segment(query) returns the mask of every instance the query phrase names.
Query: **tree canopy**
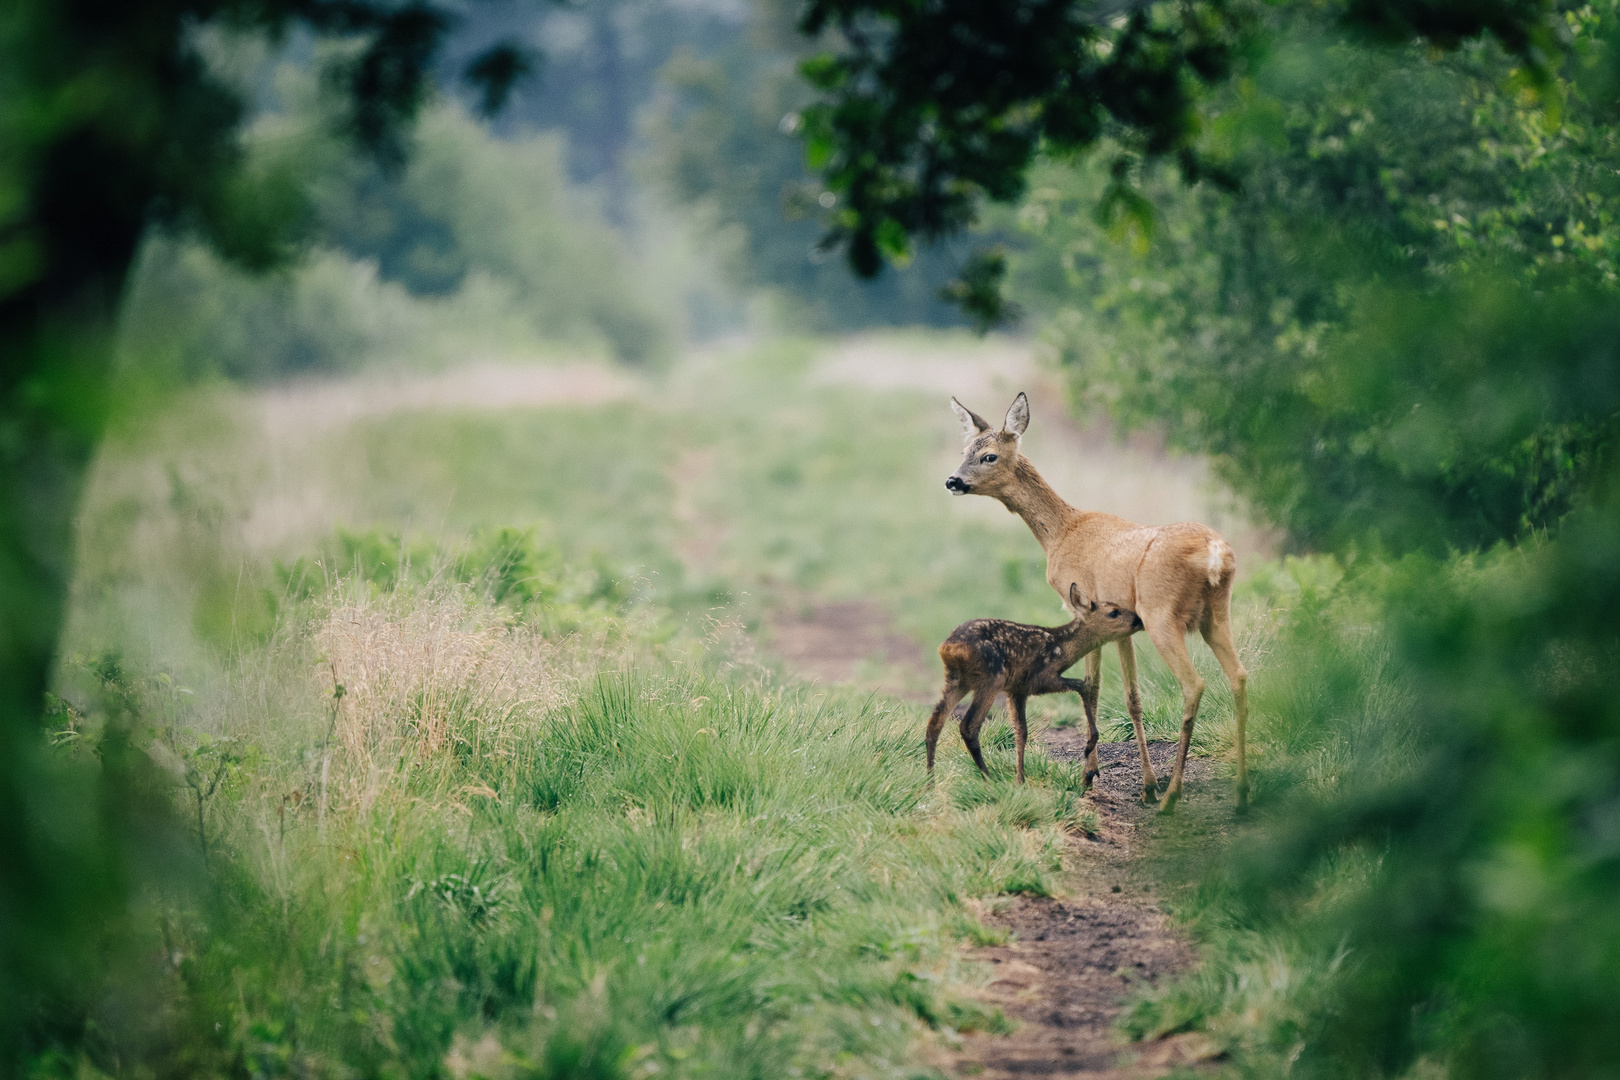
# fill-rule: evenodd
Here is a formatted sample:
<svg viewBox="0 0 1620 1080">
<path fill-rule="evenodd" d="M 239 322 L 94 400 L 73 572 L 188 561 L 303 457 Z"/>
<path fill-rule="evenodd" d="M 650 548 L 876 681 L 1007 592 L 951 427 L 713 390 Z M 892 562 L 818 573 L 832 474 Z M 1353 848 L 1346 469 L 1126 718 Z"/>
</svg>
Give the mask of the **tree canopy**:
<svg viewBox="0 0 1620 1080">
<path fill-rule="evenodd" d="M 1152 168 L 1135 172 L 1148 213 L 1099 225 L 1093 214 L 1115 180 L 1105 163 L 1039 166 L 1016 227 L 1026 236 L 1014 259 L 1013 292 L 1043 320 L 1087 409 L 1106 409 L 1124 425 L 1159 424 L 1180 446 L 1213 454 L 1226 478 L 1304 548 L 1346 550 L 1371 538 L 1393 549 L 1479 547 L 1554 527 L 1600 475 L 1615 432 L 1615 232 L 1620 196 L 1612 99 L 1599 80 L 1614 18 L 1597 6 L 1570 23 L 1574 39 L 1566 69 L 1544 92 L 1530 93 L 1506 50 L 1485 41 L 1437 57 L 1415 47 L 1379 48 L 1305 15 L 1273 19 L 1271 45 L 1237 84 L 1209 96 L 1200 151 L 1243 180 L 1237 191 L 1188 187 Z"/>
<path fill-rule="evenodd" d="M 1223 82 L 1254 48 L 1263 8 L 1243 0 L 1190 0 L 1180 3 L 1091 3 L 1084 0 L 1022 0 L 998 5 L 956 0 L 921 5 L 904 0 L 811 0 L 800 22 L 805 34 L 836 31 L 840 45 L 805 62 L 803 72 L 824 98 L 804 115 L 807 158 L 840 197 L 825 242 L 844 247 L 853 270 L 866 277 L 877 273 L 884 257 L 903 257 L 914 239 L 933 240 L 973 224 L 983 199 L 1006 202 L 1021 196 L 1035 154 L 1083 151 L 1108 138 L 1128 155 L 1175 158 L 1188 181 L 1207 175 L 1230 183 L 1236 180 L 1198 151 L 1200 90 Z M 1558 36 L 1550 3 L 1538 2 L 1390 4 L 1354 0 L 1330 6 L 1343 25 L 1386 41 L 1422 39 L 1447 49 L 1489 33 L 1537 72 L 1544 70 Z M 1109 198 L 1128 198 L 1123 186 Z"/>
<path fill-rule="evenodd" d="M 982 253 L 948 292 L 987 325 L 1008 315 L 1004 275 L 1015 266 L 1014 299 L 1033 309 L 1063 353 L 1086 408 L 1106 408 L 1123 424 L 1162 423 L 1180 446 L 1214 455 L 1227 480 L 1304 548 L 1481 546 L 1555 524 L 1600 472 L 1615 431 L 1613 287 L 1615 20 L 1609 5 L 1491 4 L 1247 4 L 1223 2 L 1174 4 L 810 4 L 803 28 L 836 31 L 837 46 L 805 64 L 823 96 L 806 114 L 806 153 L 837 197 L 824 234 L 861 274 L 933 237 L 1009 222 L 989 205 L 1024 199 L 1017 226 L 1030 240 Z"/>
</svg>

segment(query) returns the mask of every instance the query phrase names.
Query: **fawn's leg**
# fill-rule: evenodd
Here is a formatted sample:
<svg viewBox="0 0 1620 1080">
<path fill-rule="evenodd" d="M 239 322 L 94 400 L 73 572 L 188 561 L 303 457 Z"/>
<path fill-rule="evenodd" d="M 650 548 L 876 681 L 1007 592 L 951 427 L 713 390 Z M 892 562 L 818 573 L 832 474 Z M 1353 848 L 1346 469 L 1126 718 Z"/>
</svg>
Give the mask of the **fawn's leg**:
<svg viewBox="0 0 1620 1080">
<path fill-rule="evenodd" d="M 1247 672 L 1239 659 L 1231 636 L 1229 612 L 1223 609 L 1214 614 L 1200 632 L 1220 664 L 1233 692 L 1236 721 L 1237 785 L 1237 805 L 1241 809 L 1247 806 L 1249 791 L 1246 768 L 1246 686 Z"/>
<path fill-rule="evenodd" d="M 1142 799 L 1143 803 L 1153 803 L 1158 799 L 1157 780 L 1149 760 L 1139 692 L 1137 682 L 1137 671 L 1134 656 L 1134 647 L 1130 637 L 1118 641 L 1119 656 L 1126 687 L 1126 705 L 1132 721 L 1141 761 L 1143 790 Z"/>
<path fill-rule="evenodd" d="M 1088 728 L 1087 754 L 1085 760 L 1084 786 L 1090 788 L 1100 770 L 1095 748 L 1098 740 L 1098 702 L 1100 694 L 1102 653 L 1100 647 L 1085 657 L 1086 673 L 1084 687 L 1074 687 L 1080 694 Z"/>
<path fill-rule="evenodd" d="M 938 739 L 947 717 L 965 694 L 965 690 L 960 680 L 949 674 L 941 698 L 928 719 L 925 738 L 927 770 L 931 778 L 934 767 Z"/>
<path fill-rule="evenodd" d="M 1180 794 L 1185 763 L 1205 682 L 1195 669 L 1186 645 L 1185 633 L 1180 624 L 1172 619 L 1153 621 L 1144 618 L 1150 639 L 1170 667 L 1182 690 L 1184 702 L 1184 711 L 1181 735 L 1170 782 L 1165 792 L 1160 810 L 1164 813 L 1172 811 Z"/>
<path fill-rule="evenodd" d="M 1022 694 L 1008 694 L 1009 714 L 1015 732 L 1016 763 L 1015 782 L 1023 785 L 1025 781 L 1024 759 L 1027 739 L 1027 727 L 1025 709 L 1027 697 Z"/>
<path fill-rule="evenodd" d="M 960 722 L 960 731 L 965 744 L 983 776 L 988 779 L 990 775 L 983 756 L 979 740 L 979 731 L 1000 688 L 991 684 L 974 689 L 971 706 Z"/>
<path fill-rule="evenodd" d="M 1034 696 L 1059 693 L 1076 692 L 1084 705 L 1091 684 L 1089 680 L 1066 677 L 1053 670 L 1048 670 L 1035 677 L 1027 686 L 1028 696 Z M 1096 774 L 1090 763 L 1095 760 L 1098 733 L 1096 725 L 1088 712 L 1088 741 L 1086 747 L 1085 758 L 1088 763 L 1083 785 L 1089 789 Z M 1020 718 L 1017 723 L 1022 726 L 1021 707 Z"/>
<path fill-rule="evenodd" d="M 1086 763 L 1082 786 L 1088 790 L 1092 785 L 1099 771 L 1096 760 L 1096 750 L 1099 739 L 1099 734 L 1093 711 L 1087 709 L 1088 734 L 1084 758 Z M 1074 691 L 1079 695 L 1083 705 L 1090 690 L 1090 680 L 1059 677 L 1057 681 L 1061 686 L 1049 692 Z"/>
</svg>

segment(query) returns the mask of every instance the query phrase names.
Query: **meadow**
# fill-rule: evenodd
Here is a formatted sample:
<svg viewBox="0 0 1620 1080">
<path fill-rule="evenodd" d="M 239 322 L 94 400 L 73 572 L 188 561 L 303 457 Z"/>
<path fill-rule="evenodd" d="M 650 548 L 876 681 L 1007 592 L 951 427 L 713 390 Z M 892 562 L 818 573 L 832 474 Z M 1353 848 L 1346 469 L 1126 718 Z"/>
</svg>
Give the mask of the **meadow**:
<svg viewBox="0 0 1620 1080">
<path fill-rule="evenodd" d="M 92 1010 L 155 1063 L 185 1059 L 206 1070 L 433 1076 L 928 1075 L 928 1048 L 1009 1024 L 972 995 L 983 974 L 960 950 L 1003 934 L 978 921 L 997 896 L 1064 891 L 1067 837 L 1096 828 L 1075 767 L 1032 754 L 1030 786 L 1014 789 L 1006 728 L 987 740 L 999 779 L 986 787 L 957 746 L 945 753 L 937 787 L 924 784 L 919 696 L 934 691 L 930 644 L 967 616 L 1061 619 L 1023 524 L 944 494 L 958 439 L 941 395 L 906 386 L 874 390 L 828 376 L 829 344 L 789 339 L 698 355 L 664 375 L 604 384 L 581 371 L 559 373 L 553 403 L 514 407 L 472 396 L 446 407 L 288 409 L 279 394 L 207 389 L 114 432 L 98 460 L 82 523 L 81 565 L 55 723 L 64 753 L 86 753 L 112 729 L 129 732 L 174 803 L 175 879 L 150 882 L 133 965 L 157 962 L 171 1020 L 164 1037 L 111 992 Z M 917 663 L 852 686 L 801 683 L 769 654 L 772 612 L 854 597 L 881 610 L 916 647 Z M 1177 720 L 1168 673 L 1149 667 L 1147 694 L 1157 731 Z M 895 338 L 886 347 L 904 357 L 975 348 L 950 337 Z M 1210 694 L 1201 745 L 1221 749 L 1230 705 Z M 1053 700 L 1036 721 L 1073 722 L 1079 707 Z M 1195 469 L 1142 457 L 1199 492 Z M 303 389 L 367 399 L 367 388 L 339 384 Z M 1106 707 L 1117 730 L 1123 716 L 1117 674 Z M 175 1057 L 174 1030 L 196 1043 Z"/>
<path fill-rule="evenodd" d="M 0 1076 L 524 1077 L 1028 1075 L 1039 1054 L 1108 1044 L 1086 1067 L 1298 1080 L 1620 1078 L 1620 648 L 1619 459 L 1620 0 L 1543 4 L 1151 4 L 1100 22 L 1088 5 L 850 4 L 609 4 L 481 13 L 460 1 L 27 6 L 0 22 L 6 143 L 0 315 Z M 1207 655 L 1193 788 L 1172 817 L 1120 795 L 1133 747 L 1116 742 L 1089 793 L 1068 761 L 1078 733 L 1057 730 L 1013 788 L 1005 725 L 986 731 L 994 779 L 969 774 L 954 744 L 930 787 L 917 736 L 938 676 L 931 647 L 966 617 L 1060 618 L 1032 537 L 996 504 L 940 490 L 959 453 L 947 393 L 994 419 L 1020 389 L 1035 405 L 1025 452 L 1072 502 L 1149 523 L 1196 519 L 1225 532 L 1240 556 L 1234 624 L 1250 680 L 1252 809 L 1231 809 L 1232 702 Z M 1181 704 L 1162 663 L 1142 650 L 1148 728 L 1173 737 Z M 1024 339 L 919 330 L 816 340 L 851 327 L 927 326 L 1029 333 Z M 1105 664 L 1104 735 L 1126 736 L 1118 673 Z M 1076 701 L 1040 700 L 1034 727 L 1074 725 Z M 984 970 L 1024 956 L 1021 983 Z"/>
</svg>

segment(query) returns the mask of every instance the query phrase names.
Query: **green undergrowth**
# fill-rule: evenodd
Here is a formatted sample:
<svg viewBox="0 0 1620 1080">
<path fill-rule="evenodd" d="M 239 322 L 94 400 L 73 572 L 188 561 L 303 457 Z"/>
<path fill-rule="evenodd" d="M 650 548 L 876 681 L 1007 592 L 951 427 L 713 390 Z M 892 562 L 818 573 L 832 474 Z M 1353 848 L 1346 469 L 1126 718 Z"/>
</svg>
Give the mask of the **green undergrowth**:
<svg viewBox="0 0 1620 1080">
<path fill-rule="evenodd" d="M 1150 854 L 1177 916 L 1200 941 L 1201 963 L 1189 976 L 1141 992 L 1121 1021 L 1126 1034 L 1139 1039 L 1198 1029 L 1224 1051 L 1231 1075 L 1250 1077 L 1613 1077 L 1620 943 L 1612 913 L 1620 856 L 1612 824 L 1620 798 L 1614 694 L 1617 648 L 1606 604 L 1620 593 L 1612 563 L 1617 521 L 1611 510 L 1573 516 L 1559 537 L 1472 556 L 1359 561 L 1342 580 L 1296 568 L 1301 586 L 1278 612 L 1269 660 L 1254 682 L 1254 813 L 1225 843 L 1215 835 L 1196 849 L 1166 830 Z"/>
<path fill-rule="evenodd" d="M 139 744 L 174 798 L 177 846 L 193 853 L 187 872 L 149 886 L 129 936 L 138 957 L 86 996 L 85 1017 L 123 1057 L 117 1067 L 321 1076 L 933 1076 L 916 1062 L 929 1032 L 1010 1030 L 1000 1013 L 973 1003 L 967 987 L 982 975 L 959 959 L 958 944 L 1005 940 L 975 918 L 976 898 L 1053 892 L 1079 807 L 1069 771 L 1033 751 L 1029 786 L 1012 786 L 1009 747 L 988 748 L 995 782 L 982 782 L 964 752 L 945 754 L 933 787 L 924 774 L 918 710 L 867 696 L 780 683 L 717 649 L 655 650 L 631 633 L 615 643 L 547 631 L 468 583 L 398 579 L 389 587 L 350 577 L 307 599 L 275 639 L 240 656 L 225 684 L 197 693 L 103 655 L 72 666 L 57 717 L 59 753 L 92 755 L 113 730 Z M 41 1057 L 49 1069 L 110 1068 L 92 1049 L 73 1060 Z M 130 1008 L 156 992 L 159 1009 Z"/>
<path fill-rule="evenodd" d="M 1323 1016 L 1342 1006 L 1345 969 L 1356 951 L 1341 916 L 1374 884 L 1379 846 L 1349 845 L 1329 854 L 1303 879 L 1271 895 L 1257 912 L 1237 882 L 1235 867 L 1246 858 L 1286 860 L 1274 846 L 1280 828 L 1333 808 L 1351 786 L 1382 769 L 1396 770 L 1412 753 L 1411 688 L 1393 662 L 1392 645 L 1367 578 L 1346 583 L 1337 560 L 1290 558 L 1264 568 L 1247 582 L 1238 602 L 1264 609 L 1262 664 L 1251 665 L 1249 759 L 1254 811 L 1232 834 L 1189 839 L 1172 828 L 1158 829 L 1146 851 L 1144 870 L 1165 883 L 1175 917 L 1198 939 L 1202 962 L 1189 975 L 1137 993 L 1118 1023 L 1123 1034 L 1139 1041 L 1196 1029 L 1214 1038 L 1237 1075 L 1287 1076 L 1291 1059 L 1310 1045 Z"/>
</svg>

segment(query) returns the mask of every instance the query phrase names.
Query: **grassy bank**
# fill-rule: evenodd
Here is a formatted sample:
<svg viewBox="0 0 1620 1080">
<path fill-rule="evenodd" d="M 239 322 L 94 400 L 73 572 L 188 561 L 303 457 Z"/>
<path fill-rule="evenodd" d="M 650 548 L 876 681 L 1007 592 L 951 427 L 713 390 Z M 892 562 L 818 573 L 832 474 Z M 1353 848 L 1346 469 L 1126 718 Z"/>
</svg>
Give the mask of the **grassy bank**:
<svg viewBox="0 0 1620 1080">
<path fill-rule="evenodd" d="M 1001 893 L 1050 891 L 1060 868 L 1063 829 L 1076 827 L 1078 773 L 1044 762 L 1033 787 L 990 786 L 950 765 L 926 788 L 913 711 L 856 696 L 786 685 L 708 654 L 638 659 L 635 627 L 607 620 L 554 639 L 465 585 L 383 591 L 353 580 L 311 601 L 207 697 L 102 661 L 75 670 L 87 698 L 125 702 L 122 720 L 92 706 L 63 713 L 58 741 L 85 754 L 114 726 L 138 717 L 133 735 L 163 771 L 182 811 L 171 825 L 189 871 L 150 889 L 135 935 L 160 969 L 124 987 L 164 985 L 165 1036 L 141 1043 L 152 1017 L 113 1006 L 119 986 L 97 987 L 86 1007 L 131 1067 L 307 1075 L 653 1076 L 913 1076 L 923 1040 L 1002 1023 L 967 999 L 955 944 L 985 937 L 970 904 Z"/>
<path fill-rule="evenodd" d="M 846 689 L 796 684 L 766 661 L 758 640 L 772 605 L 861 598 L 917 641 L 921 690 L 932 690 L 931 644 L 964 618 L 991 614 L 1049 623 L 1060 617 L 1027 528 L 997 507 L 950 500 L 938 487 L 959 451 L 952 419 L 934 393 L 849 387 L 822 375 L 817 345 L 790 341 L 702 357 L 603 397 L 524 408 L 474 404 L 344 418 L 341 394 L 326 411 L 268 417 L 269 399 L 211 391 L 117 433 L 104 449 L 87 503 L 59 738 L 64 753 L 90 754 L 127 729 L 176 811 L 168 835 L 181 871 L 148 887 L 133 968 L 77 1004 L 139 1068 L 185 1059 L 217 1072 L 427 1076 L 870 1076 L 926 1074 L 927 1047 L 961 1030 L 1005 1025 L 970 1000 L 978 971 L 959 962 L 959 945 L 992 937 L 973 914 L 997 896 L 1059 889 L 1066 832 L 1095 827 L 1075 770 L 1031 750 L 1029 787 L 1011 787 L 1011 734 L 1000 724 L 986 734 L 997 783 L 983 784 L 951 746 L 934 789 L 924 784 L 920 706 Z M 1146 698 L 1156 732 L 1179 720 L 1179 699 L 1156 657 L 1144 656 Z M 162 984 L 164 1020 L 143 1027 L 116 989 Z M 1230 703 L 1212 688 L 1200 730 L 1219 749 Z M 1300 588 L 1296 575 L 1256 575 L 1249 606 Z M 1116 733 L 1125 715 L 1115 674 L 1104 703 Z M 1047 699 L 1036 716 L 1062 722 L 1079 708 Z"/>
</svg>

